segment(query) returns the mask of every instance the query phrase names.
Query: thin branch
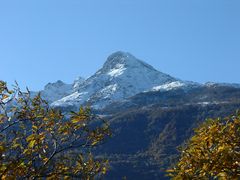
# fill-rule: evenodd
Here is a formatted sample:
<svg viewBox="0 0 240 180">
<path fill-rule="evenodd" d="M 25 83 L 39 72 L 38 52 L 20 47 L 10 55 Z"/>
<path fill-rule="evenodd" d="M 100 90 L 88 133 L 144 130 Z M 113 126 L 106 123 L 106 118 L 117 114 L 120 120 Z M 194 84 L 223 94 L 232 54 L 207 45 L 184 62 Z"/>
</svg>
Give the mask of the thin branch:
<svg viewBox="0 0 240 180">
<path fill-rule="evenodd" d="M 18 120 L 4 127 L 0 132 L 1 134 L 3 132 L 12 126 L 20 122 L 21 121 L 23 120 Z"/>
</svg>

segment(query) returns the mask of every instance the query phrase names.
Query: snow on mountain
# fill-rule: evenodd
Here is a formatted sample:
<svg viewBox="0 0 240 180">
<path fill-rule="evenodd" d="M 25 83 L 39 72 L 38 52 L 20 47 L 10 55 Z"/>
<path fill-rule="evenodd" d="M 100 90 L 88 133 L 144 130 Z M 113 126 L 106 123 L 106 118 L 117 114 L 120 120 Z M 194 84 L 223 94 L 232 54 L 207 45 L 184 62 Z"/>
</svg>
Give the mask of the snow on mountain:
<svg viewBox="0 0 240 180">
<path fill-rule="evenodd" d="M 153 87 L 150 91 L 167 91 L 179 89 L 183 89 L 185 90 L 192 89 L 192 88 L 201 86 L 201 84 L 195 82 L 185 81 L 177 80 L 179 81 L 176 81 L 172 82 L 157 86 Z"/>
<path fill-rule="evenodd" d="M 101 69 L 97 71 L 94 75 L 82 82 L 77 86 L 75 86 L 73 93 L 63 98 L 52 103 L 53 106 L 67 107 L 68 106 L 90 105 L 96 108 L 101 108 L 110 103 L 115 101 L 119 101 L 132 96 L 139 93 L 153 88 L 154 87 L 163 85 L 167 83 L 172 83 L 178 81 L 178 80 L 168 75 L 158 71 L 151 66 L 140 60 L 139 60 L 129 53 L 119 51 L 109 56 Z"/>
<path fill-rule="evenodd" d="M 79 77 L 74 80 L 73 86 L 72 89 L 73 87 L 73 92 L 76 92 L 83 83 L 85 80 L 84 78 L 79 76 Z"/>
<path fill-rule="evenodd" d="M 152 88 L 152 91 L 160 91 L 164 90 L 162 91 L 167 91 L 178 88 L 185 86 L 185 83 L 184 83 L 180 81 L 175 81 L 173 82 L 167 83 L 162 85 L 156 86 Z"/>
<path fill-rule="evenodd" d="M 204 84 L 205 86 L 210 87 L 217 87 L 221 86 L 228 87 L 240 88 L 240 84 L 234 83 L 220 83 L 212 82 L 208 82 Z"/>
<path fill-rule="evenodd" d="M 70 84 L 66 84 L 63 82 L 59 80 L 57 82 L 53 83 L 48 83 L 44 88 L 44 90 L 40 91 L 41 95 L 42 95 L 43 99 L 45 99 L 50 103 L 60 99 L 72 93 L 72 85 Z"/>
</svg>

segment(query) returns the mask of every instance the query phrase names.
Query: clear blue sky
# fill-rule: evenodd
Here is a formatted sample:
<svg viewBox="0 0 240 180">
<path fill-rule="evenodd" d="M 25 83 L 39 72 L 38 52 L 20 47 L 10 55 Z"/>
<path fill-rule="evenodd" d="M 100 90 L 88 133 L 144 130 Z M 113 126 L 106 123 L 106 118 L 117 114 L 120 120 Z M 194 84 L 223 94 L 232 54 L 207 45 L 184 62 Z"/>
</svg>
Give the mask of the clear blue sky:
<svg viewBox="0 0 240 180">
<path fill-rule="evenodd" d="M 78 76 L 88 77 L 101 67 L 108 55 L 115 51 L 120 50 L 129 52 L 160 70 L 178 78 L 200 82 L 212 81 L 223 82 L 233 82 L 240 83 L 240 0 L 234 0 L 38 0 L 0 0 L 0 79 L 11 83 L 16 79 L 22 87 L 27 86 L 34 90 L 42 89 L 45 84 L 60 79 L 70 84 Z"/>
</svg>

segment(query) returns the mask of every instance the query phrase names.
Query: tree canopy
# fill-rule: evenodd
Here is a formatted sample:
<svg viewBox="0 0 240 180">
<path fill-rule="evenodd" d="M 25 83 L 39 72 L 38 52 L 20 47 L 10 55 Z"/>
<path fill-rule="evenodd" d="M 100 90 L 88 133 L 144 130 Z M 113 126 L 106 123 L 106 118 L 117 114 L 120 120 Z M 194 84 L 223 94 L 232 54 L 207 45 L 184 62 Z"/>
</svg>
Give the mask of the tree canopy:
<svg viewBox="0 0 240 180">
<path fill-rule="evenodd" d="M 18 178 L 27 179 L 39 179 L 43 178 L 52 179 L 75 179 L 73 178 L 90 179 L 100 176 L 106 173 L 108 167 L 108 163 L 106 159 L 94 157 L 91 153 L 91 149 L 104 141 L 106 137 L 110 135 L 109 127 L 107 123 L 96 115 L 92 114 L 89 108 L 81 108 L 78 112 L 64 113 L 59 110 L 50 107 L 46 101 L 42 99 L 40 93 L 32 98 L 30 91 L 23 93 L 16 85 L 13 90 L 9 90 L 5 82 L 0 81 L 0 179 L 14 179 Z"/>
<path fill-rule="evenodd" d="M 235 115 L 231 115 L 227 117 L 223 118 L 209 119 L 201 125 L 195 130 L 195 134 L 184 147 L 181 148 L 181 156 L 178 163 L 176 165 L 174 169 L 168 170 L 168 175 L 175 179 L 238 179 L 240 178 L 240 114 L 238 111 Z"/>
</svg>

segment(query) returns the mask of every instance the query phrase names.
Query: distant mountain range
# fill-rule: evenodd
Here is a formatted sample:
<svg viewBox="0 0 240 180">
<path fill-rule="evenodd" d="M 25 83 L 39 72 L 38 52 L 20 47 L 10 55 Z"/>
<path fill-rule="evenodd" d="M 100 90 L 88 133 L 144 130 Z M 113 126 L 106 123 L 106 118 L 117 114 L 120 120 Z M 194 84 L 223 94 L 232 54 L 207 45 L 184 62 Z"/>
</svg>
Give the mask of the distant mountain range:
<svg viewBox="0 0 240 180">
<path fill-rule="evenodd" d="M 169 75 L 158 71 L 148 64 L 136 58 L 129 53 L 119 51 L 114 53 L 108 57 L 102 68 L 93 75 L 86 79 L 79 77 L 71 84 L 66 84 L 61 81 L 60 80 L 54 83 L 48 83 L 41 92 L 42 96 L 52 104 L 52 106 L 59 107 L 79 107 L 79 105 L 89 105 L 96 109 L 101 109 L 112 103 L 121 102 L 140 93 L 155 92 L 159 91 L 162 92 L 177 90 L 181 90 L 188 91 L 192 89 L 213 86 L 225 86 L 240 87 L 238 84 L 224 84 L 210 83 L 202 84 L 194 82 L 180 80 Z"/>
<path fill-rule="evenodd" d="M 94 75 L 86 79 L 79 77 L 71 84 L 66 84 L 61 81 L 47 84 L 41 92 L 42 96 L 51 103 L 52 107 L 64 109 L 64 111 L 75 110 L 80 106 L 90 105 L 96 113 L 101 115 L 109 121 L 114 136 L 108 140 L 107 143 L 96 149 L 95 153 L 101 156 L 106 155 L 110 160 L 111 169 L 106 179 L 121 179 L 126 176 L 129 179 L 169 179 L 164 176 L 164 170 L 170 166 L 176 161 L 178 154 L 177 147 L 185 142 L 193 134 L 193 128 L 197 127 L 205 118 L 223 116 L 230 114 L 240 107 L 240 84 L 217 83 L 209 82 L 204 84 L 188 81 L 184 81 L 164 73 L 160 72 L 144 62 L 139 60 L 129 53 L 119 51 L 109 56 L 101 69 L 97 71 Z"/>
</svg>

